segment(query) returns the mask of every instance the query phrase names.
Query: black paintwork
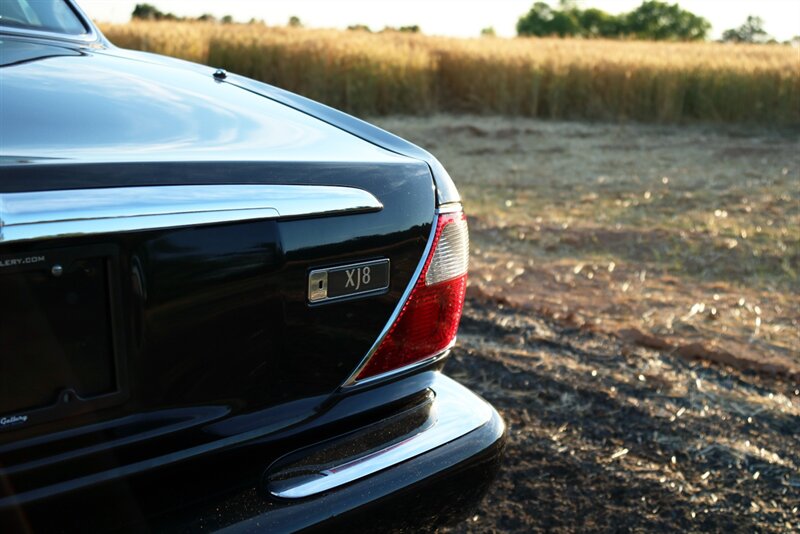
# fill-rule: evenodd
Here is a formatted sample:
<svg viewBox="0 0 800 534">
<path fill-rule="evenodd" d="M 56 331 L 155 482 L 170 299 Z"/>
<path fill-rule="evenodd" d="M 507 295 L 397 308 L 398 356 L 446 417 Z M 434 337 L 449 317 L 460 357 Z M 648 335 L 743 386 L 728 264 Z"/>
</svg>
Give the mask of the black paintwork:
<svg viewBox="0 0 800 534">
<path fill-rule="evenodd" d="M 460 196 L 448 172 L 433 155 L 417 146 L 393 134 L 364 121 L 325 105 L 282 89 L 244 77 L 235 75 L 227 75 L 228 82 L 286 105 L 320 119 L 374 144 L 397 153 L 424 161 L 429 165 L 437 187 L 437 201 L 439 205 L 460 202 Z"/>
<path fill-rule="evenodd" d="M 404 177 L 397 167 L 386 170 L 375 167 L 365 170 L 354 167 L 334 182 L 369 188 L 386 206 L 379 212 L 326 218 L 229 224 L 55 241 L 58 246 L 77 250 L 100 242 L 118 247 L 118 270 L 112 274 L 121 286 L 120 304 L 124 312 L 122 335 L 127 341 L 124 358 L 128 368 L 130 397 L 124 404 L 90 417 L 106 420 L 137 412 L 194 405 L 225 406 L 234 414 L 251 412 L 304 399 L 313 399 L 297 417 L 311 416 L 321 399 L 333 392 L 348 377 L 380 333 L 409 282 L 429 237 L 434 203 L 429 176 L 419 165 L 407 168 Z M 306 300 L 307 273 L 312 269 L 387 257 L 393 266 L 389 290 L 386 294 L 309 307 Z M 60 420 L 40 427 L 33 416 L 27 425 L 0 431 L 0 444 L 88 422 L 84 419 Z M 54 242 L 3 246 L 2 253 L 17 256 L 49 256 Z M 79 330 L 86 319 L 78 302 L 60 319 Z M 33 272 L 49 272 L 51 260 L 30 267 Z M 303 180 L 316 180 L 317 176 L 306 169 Z M 292 164 L 284 164 L 285 176 L 292 177 Z M 317 183 L 328 183 L 323 175 Z"/>
<path fill-rule="evenodd" d="M 15 104 L 4 109 L 4 128 L 0 129 L 0 192 L 64 187 L 55 175 L 36 173 L 35 179 L 15 168 L 32 164 L 88 165 L 93 163 L 158 164 L 205 163 L 215 172 L 211 180 L 229 181 L 223 167 L 298 161 L 325 166 L 364 164 L 423 164 L 434 177 L 438 205 L 461 200 L 445 168 L 429 153 L 404 140 L 356 118 L 292 93 L 229 73 L 224 83 L 214 80 L 214 69 L 153 55 L 112 48 L 90 48 L 19 37 L 4 38 L 3 63 L 8 63 L 3 76 L 4 99 Z M 113 173 L 99 183 L 83 176 L 80 168 L 70 167 L 72 187 L 163 184 L 160 174 L 122 183 Z M 171 184 L 201 183 L 186 167 L 172 175 Z M 262 184 L 264 178 L 248 178 Z M 127 77 L 118 76 L 123 67 Z"/>
<path fill-rule="evenodd" d="M 282 530 L 351 524 L 356 515 L 375 514 L 388 526 L 430 525 L 467 514 L 492 478 L 502 449 L 503 429 L 499 418 L 459 440 L 380 474 L 313 499 L 285 503 L 263 494 L 262 473 L 274 460 L 290 452 L 363 428 L 414 404 L 435 384 L 440 363 L 366 387 L 340 389 L 386 324 L 420 260 L 430 234 L 435 205 L 459 200 L 449 175 L 429 153 L 364 122 L 290 93 L 233 75 L 216 82 L 207 67 L 109 47 L 99 33 L 93 43 L 3 35 L 0 93 L 4 107 L 0 127 L 0 193 L 121 186 L 243 183 L 344 185 L 368 190 L 385 205 L 379 212 L 311 219 L 252 222 L 0 245 L 0 255 L 41 254 L 77 265 L 105 266 L 108 291 L 74 276 L 55 281 L 47 278 L 52 261 L 30 267 L 0 287 L 18 290 L 31 280 L 54 289 L 47 307 L 60 313 L 26 334 L 18 323 L 3 331 L 5 356 L 22 346 L 10 332 L 29 336 L 52 327 L 52 339 L 85 339 L 89 318 L 107 298 L 108 320 L 91 318 L 102 335 L 95 340 L 108 348 L 107 359 L 93 348 L 101 375 L 78 372 L 67 397 L 4 400 L 6 408 L 24 411 L 31 419 L 0 429 L 0 525 L 13 529 L 101 530 L 122 527 L 184 529 L 272 525 Z M 383 258 L 391 260 L 390 289 L 385 293 L 313 306 L 306 303 L 306 283 L 309 270 Z M 68 371 L 54 364 L 50 383 L 67 382 Z M 30 370 L 15 387 L 42 384 Z"/>
</svg>

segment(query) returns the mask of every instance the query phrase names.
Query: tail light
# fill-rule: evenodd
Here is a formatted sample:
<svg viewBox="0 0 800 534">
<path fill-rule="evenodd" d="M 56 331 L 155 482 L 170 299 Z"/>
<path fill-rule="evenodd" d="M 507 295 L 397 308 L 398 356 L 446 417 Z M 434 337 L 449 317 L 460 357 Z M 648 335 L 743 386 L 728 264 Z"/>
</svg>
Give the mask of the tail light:
<svg viewBox="0 0 800 534">
<path fill-rule="evenodd" d="M 469 241 L 466 217 L 461 210 L 456 212 L 439 214 L 433 243 L 416 283 L 388 331 L 356 377 L 356 381 L 367 379 L 432 358 L 450 347 L 454 342 L 462 312 L 466 289 L 469 252 Z"/>
</svg>

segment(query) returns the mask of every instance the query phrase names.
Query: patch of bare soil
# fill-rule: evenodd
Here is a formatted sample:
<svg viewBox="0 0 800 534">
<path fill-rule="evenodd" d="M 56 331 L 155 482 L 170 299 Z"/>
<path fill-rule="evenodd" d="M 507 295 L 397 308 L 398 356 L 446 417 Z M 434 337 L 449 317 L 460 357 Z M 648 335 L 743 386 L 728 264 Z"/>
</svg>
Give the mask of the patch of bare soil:
<svg viewBox="0 0 800 534">
<path fill-rule="evenodd" d="M 458 343 L 445 371 L 488 399 L 502 414 L 508 426 L 509 439 L 504 466 L 480 509 L 471 519 L 447 531 L 455 532 L 604 531 L 688 531 L 789 532 L 800 528 L 800 385 L 784 379 L 686 359 L 673 352 L 629 345 L 614 337 L 546 318 L 535 312 L 474 293 L 467 300 Z"/>
<path fill-rule="evenodd" d="M 570 325 L 611 333 L 629 344 L 670 351 L 689 359 L 701 359 L 735 367 L 783 377 L 800 382 L 797 316 L 798 296 L 790 290 L 785 294 L 776 294 L 773 289 L 760 290 L 728 284 L 731 274 L 725 271 L 738 268 L 747 261 L 745 248 L 728 254 L 728 261 L 710 264 L 700 255 L 685 257 L 680 273 L 672 274 L 656 261 L 668 247 L 681 247 L 667 231 L 655 230 L 624 231 L 618 230 L 545 227 L 518 225 L 498 229 L 481 217 L 472 217 L 470 226 L 473 248 L 470 287 L 473 293 L 482 294 Z M 760 269 L 780 263 L 783 259 L 764 252 L 759 259 Z M 582 255 L 595 247 L 612 253 L 611 258 L 600 260 Z M 713 245 L 696 236 L 694 245 L 709 250 Z M 543 261 L 554 254 L 547 249 L 555 249 L 560 257 Z M 569 250 L 575 251 L 575 257 L 562 257 Z M 544 254 L 536 254 L 536 246 L 544 249 Z"/>
</svg>

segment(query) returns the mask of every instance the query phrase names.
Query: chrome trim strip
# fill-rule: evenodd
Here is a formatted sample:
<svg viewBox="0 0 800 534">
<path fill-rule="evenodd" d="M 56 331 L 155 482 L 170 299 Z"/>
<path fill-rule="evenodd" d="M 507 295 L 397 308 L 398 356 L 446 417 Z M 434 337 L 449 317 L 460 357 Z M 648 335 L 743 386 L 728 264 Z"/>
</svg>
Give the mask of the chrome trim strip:
<svg viewBox="0 0 800 534">
<path fill-rule="evenodd" d="M 489 422 L 492 416 L 492 408 L 484 401 L 453 380 L 441 375 L 431 387 L 436 395 L 431 411 L 432 425 L 426 427 L 418 433 L 400 442 L 353 460 L 299 477 L 296 484 L 281 485 L 280 489 L 271 489 L 270 493 L 277 497 L 291 499 L 307 497 L 332 489 L 368 476 L 418 456 L 459 438 Z"/>
<path fill-rule="evenodd" d="M 360 372 L 366 365 L 383 340 L 402 311 L 413 289 L 416 285 L 432 248 L 437 229 L 438 216 L 443 213 L 449 213 L 463 209 L 460 203 L 454 203 L 435 210 L 431 231 L 424 251 L 410 282 L 389 319 L 378 337 L 360 363 L 342 385 L 341 388 L 348 388 L 382 379 L 432 362 L 439 358 L 440 354 L 413 364 L 356 382 L 356 378 Z M 443 351 L 448 352 L 452 345 Z"/>
<path fill-rule="evenodd" d="M 420 261 L 410 281 L 393 312 L 380 334 L 367 353 L 352 373 L 345 381 L 341 387 L 345 388 L 356 386 L 356 378 L 361 371 L 366 365 L 380 344 L 386 336 L 403 309 L 420 276 L 432 247 L 437 228 L 438 210 L 433 220 L 431 231 Z M 377 378 L 382 375 L 379 375 L 371 378 Z"/>
<path fill-rule="evenodd" d="M 158 186 L 10 193 L 0 194 L 0 244 L 4 243 L 54 238 L 222 223 L 249 220 L 332 215 L 380 210 L 384 207 L 370 192 L 351 187 L 306 185 L 193 185 L 189 186 Z"/>
<path fill-rule="evenodd" d="M 29 37 L 59 40 L 60 41 L 73 42 L 83 44 L 90 44 L 98 41 L 98 36 L 91 25 L 89 28 L 90 32 L 83 34 L 70 34 L 31 29 L 27 28 L 18 28 L 0 25 L 0 35 L 4 35 L 20 37 Z"/>
<path fill-rule="evenodd" d="M 445 204 L 439 206 L 437 213 L 441 214 L 445 214 L 458 212 L 463 211 L 462 203 L 457 202 Z"/>
<path fill-rule="evenodd" d="M 447 357 L 456 342 L 456 338 L 442 351 L 428 358 L 392 370 L 357 381 L 354 385 L 348 387 L 359 386 L 390 378 L 397 375 L 400 375 L 418 368 L 424 367 L 432 364 Z"/>
<path fill-rule="evenodd" d="M 63 41 L 76 42 L 84 44 L 99 42 L 98 31 L 91 20 L 75 2 L 71 0 L 66 0 L 66 3 L 80 21 L 87 31 L 85 34 L 72 34 L 39 30 L 9 26 L 5 26 L 0 23 L 0 34 L 6 34 L 14 36 L 28 36 L 38 38 L 54 39 Z"/>
</svg>

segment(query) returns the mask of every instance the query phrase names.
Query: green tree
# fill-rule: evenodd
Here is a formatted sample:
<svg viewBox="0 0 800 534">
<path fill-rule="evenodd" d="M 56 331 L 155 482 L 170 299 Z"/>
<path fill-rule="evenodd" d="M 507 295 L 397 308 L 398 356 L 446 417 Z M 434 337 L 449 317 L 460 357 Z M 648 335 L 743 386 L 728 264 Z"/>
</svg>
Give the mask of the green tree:
<svg viewBox="0 0 800 534">
<path fill-rule="evenodd" d="M 303 25 L 299 17 L 295 16 L 291 16 L 288 22 L 288 26 L 298 28 L 303 26 Z"/>
<path fill-rule="evenodd" d="M 221 22 L 224 24 L 232 24 L 234 21 L 233 17 L 230 15 L 226 15 L 221 18 Z"/>
<path fill-rule="evenodd" d="M 136 4 L 131 16 L 133 19 L 150 20 L 161 20 L 166 15 L 153 5 L 151 4 L 144 3 L 142 4 Z"/>
<path fill-rule="evenodd" d="M 153 5 L 145 3 L 143 4 L 136 4 L 136 5 L 132 13 L 132 19 L 149 20 L 154 20 L 158 21 L 165 20 L 171 21 L 184 20 L 183 18 L 179 17 L 172 13 L 165 13 L 161 11 Z"/>
<path fill-rule="evenodd" d="M 764 21 L 759 17 L 751 15 L 747 17 L 746 22 L 737 28 L 725 30 L 722 35 L 722 42 L 728 42 L 764 43 L 771 41 L 771 38 L 764 29 Z"/>
<path fill-rule="evenodd" d="M 496 36 L 496 32 L 494 28 L 494 27 L 489 27 L 482 28 L 480 34 L 483 37 L 494 37 Z"/>
<path fill-rule="evenodd" d="M 559 8 L 554 8 L 544 2 L 536 2 L 528 13 L 522 16 L 517 22 L 517 31 L 519 35 L 551 36 L 618 37 L 630 35 L 644 39 L 699 40 L 705 38 L 711 25 L 704 19 L 680 8 L 676 3 L 672 5 L 659 1 L 646 1 L 630 13 L 615 16 L 598 9 L 580 9 L 574 1 L 562 0 L 559 4 Z"/>
<path fill-rule="evenodd" d="M 581 29 L 580 34 L 585 37 L 617 37 L 624 33 L 624 26 L 620 18 L 595 8 L 590 8 L 582 11 L 576 9 L 574 14 Z"/>
<path fill-rule="evenodd" d="M 688 11 L 681 9 L 678 4 L 674 4 L 653 0 L 644 2 L 637 8 L 624 17 L 625 32 L 642 39 L 659 40 L 702 40 L 706 38 L 710 25 L 707 20 Z"/>
<path fill-rule="evenodd" d="M 528 13 L 524 15 L 518 20 L 516 28 L 518 35 L 545 36 L 557 35 L 562 37 L 567 36 L 572 36 L 580 34 L 580 25 L 575 15 L 576 8 L 571 8 L 564 10 L 553 9 L 546 2 L 536 2 Z"/>
</svg>

